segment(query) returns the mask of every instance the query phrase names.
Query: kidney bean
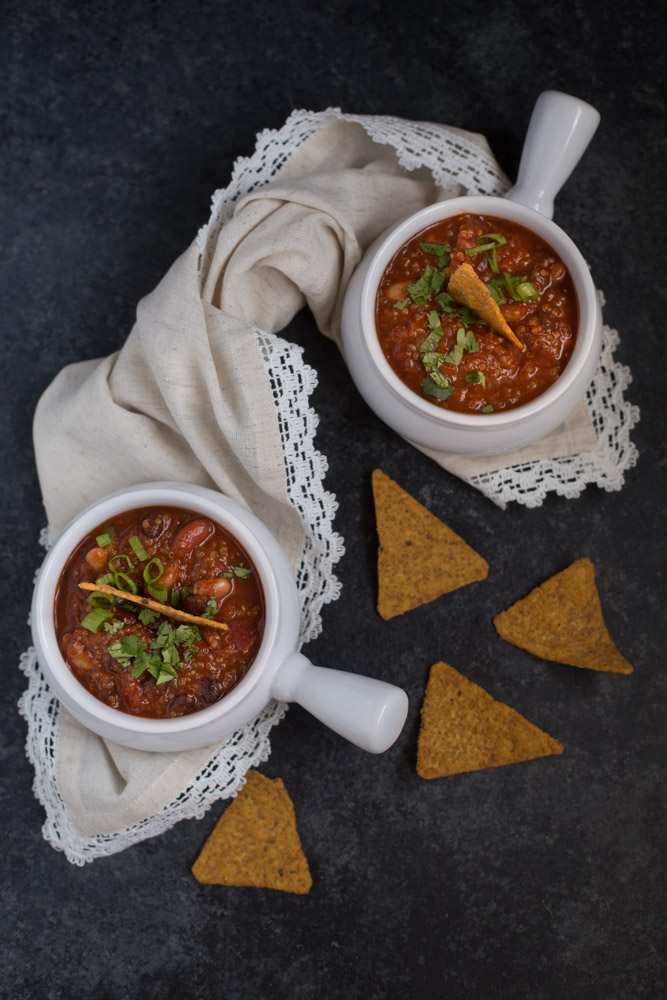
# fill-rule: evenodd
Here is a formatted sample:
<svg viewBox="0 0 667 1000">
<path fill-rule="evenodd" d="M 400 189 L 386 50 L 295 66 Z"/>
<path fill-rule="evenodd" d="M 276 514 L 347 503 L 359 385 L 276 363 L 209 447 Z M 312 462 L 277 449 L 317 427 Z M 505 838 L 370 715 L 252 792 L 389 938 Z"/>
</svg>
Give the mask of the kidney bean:
<svg viewBox="0 0 667 1000">
<path fill-rule="evenodd" d="M 211 704 L 220 699 L 224 693 L 224 686 L 220 681 L 214 678 L 204 677 L 201 683 L 201 692 L 202 700 L 207 704 Z"/>
<path fill-rule="evenodd" d="M 173 716 L 178 716 L 186 714 L 191 711 L 196 707 L 197 701 L 196 697 L 192 694 L 180 693 L 173 698 L 167 707 L 167 714 Z"/>
<path fill-rule="evenodd" d="M 213 579 L 205 579 L 196 581 L 193 585 L 193 593 L 197 598 L 204 599 L 214 598 L 218 601 L 229 594 L 232 588 L 231 580 L 226 578 L 215 578 Z"/>
<path fill-rule="evenodd" d="M 168 514 L 158 513 L 150 513 L 141 523 L 141 532 L 145 538 L 156 540 L 160 537 L 171 524 L 172 519 Z"/>
<path fill-rule="evenodd" d="M 177 557 L 187 556 L 198 546 L 207 540 L 214 532 L 215 528 L 211 521 L 202 517 L 197 517 L 187 522 L 178 529 L 172 540 L 171 549 Z"/>
</svg>

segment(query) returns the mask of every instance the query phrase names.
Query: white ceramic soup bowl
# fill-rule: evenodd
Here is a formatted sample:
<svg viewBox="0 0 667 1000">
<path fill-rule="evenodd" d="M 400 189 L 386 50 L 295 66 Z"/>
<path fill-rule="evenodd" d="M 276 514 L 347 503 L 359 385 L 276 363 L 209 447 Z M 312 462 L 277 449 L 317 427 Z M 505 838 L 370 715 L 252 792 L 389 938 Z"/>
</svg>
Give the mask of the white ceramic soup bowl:
<svg viewBox="0 0 667 1000">
<path fill-rule="evenodd" d="M 258 518 L 238 504 L 212 490 L 182 483 L 153 483 L 128 488 L 103 499 L 89 507 L 68 525 L 49 551 L 36 580 L 32 606 L 32 635 L 38 659 L 48 684 L 68 711 L 82 724 L 104 738 L 126 746 L 148 751 L 172 751 L 203 746 L 228 737 L 257 716 L 271 699 L 297 703 L 348 740 L 373 753 L 384 752 L 397 738 L 405 721 L 409 701 L 404 691 L 386 682 L 351 673 L 313 666 L 297 649 L 300 615 L 297 591 L 291 568 L 278 542 Z M 265 601 L 265 627 L 259 650 L 245 677 L 223 699 L 193 714 L 167 719 L 141 718 L 109 707 L 90 694 L 69 669 L 58 647 L 54 621 L 54 600 L 60 575 L 71 552 L 91 530 L 124 511 L 151 506 L 181 507 L 210 518 L 228 531 L 244 547 L 260 578 Z"/>
<path fill-rule="evenodd" d="M 362 397 L 381 419 L 410 442 L 441 452 L 464 454 L 498 454 L 535 441 L 560 425 L 582 398 L 594 374 L 601 348 L 602 317 L 595 289 L 587 264 L 570 237 L 552 221 L 553 199 L 585 150 L 599 122 L 599 113 L 587 103 L 553 90 L 541 94 L 536 103 L 524 145 L 517 183 L 504 198 L 484 196 L 460 197 L 431 205 L 395 225 L 368 249 L 348 285 L 342 309 L 343 353 L 353 379 Z M 569 361 L 557 381 L 536 399 L 510 410 L 486 414 L 460 413 L 434 405 L 406 386 L 390 366 L 381 349 L 376 330 L 375 315 L 377 289 L 385 269 L 399 249 L 421 231 L 442 220 L 468 213 L 506 219 L 535 233 L 551 246 L 570 272 L 577 298 L 578 324 L 575 344 Z"/>
</svg>

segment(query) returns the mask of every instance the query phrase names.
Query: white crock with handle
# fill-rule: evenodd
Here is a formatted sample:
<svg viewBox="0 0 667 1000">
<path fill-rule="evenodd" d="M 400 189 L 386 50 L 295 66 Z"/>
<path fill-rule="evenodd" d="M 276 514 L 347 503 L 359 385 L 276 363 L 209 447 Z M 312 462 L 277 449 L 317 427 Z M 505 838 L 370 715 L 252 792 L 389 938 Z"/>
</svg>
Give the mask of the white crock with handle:
<svg viewBox="0 0 667 1000">
<path fill-rule="evenodd" d="M 554 197 L 580 159 L 599 123 L 599 113 L 584 101 L 556 91 L 543 92 L 536 102 L 526 137 L 517 182 L 504 198 L 485 196 L 466 196 L 431 205 L 395 225 L 369 248 L 349 282 L 343 305 L 341 324 L 344 356 L 352 377 L 363 398 L 382 420 L 410 442 L 442 452 L 464 454 L 494 454 L 509 451 L 538 439 L 561 424 L 583 396 L 594 374 L 601 348 L 602 317 L 595 288 L 587 264 L 571 239 L 552 220 Z M 459 413 L 435 405 L 408 388 L 393 371 L 380 348 L 375 325 L 375 304 L 378 285 L 386 268 L 397 251 L 416 234 L 439 221 L 468 213 L 507 219 L 533 231 L 552 247 L 571 274 L 578 301 L 578 330 L 571 357 L 559 379 L 537 398 L 517 408 L 490 414 Z"/>
<path fill-rule="evenodd" d="M 122 490 L 93 504 L 66 527 L 48 553 L 36 581 L 32 605 L 31 622 L 34 645 L 45 679 L 64 706 L 79 722 L 106 739 L 141 750 L 171 751 L 202 746 L 224 739 L 255 718 L 272 698 L 297 702 L 326 725 L 355 744 L 372 753 L 381 753 L 394 743 L 401 731 L 407 714 L 408 700 L 404 691 L 384 681 L 341 671 L 315 666 L 297 650 L 300 614 L 297 591 L 291 568 L 278 542 L 258 518 L 235 502 L 210 489 L 182 483 L 151 483 Z M 126 510 L 153 506 L 181 507 L 213 519 L 238 540 L 249 555 L 261 579 L 266 609 L 265 629 L 258 654 L 244 678 L 221 700 L 196 713 L 169 719 L 144 719 L 108 707 L 89 693 L 67 667 L 57 644 L 54 620 L 54 600 L 60 574 L 71 552 L 92 529 Z"/>
</svg>

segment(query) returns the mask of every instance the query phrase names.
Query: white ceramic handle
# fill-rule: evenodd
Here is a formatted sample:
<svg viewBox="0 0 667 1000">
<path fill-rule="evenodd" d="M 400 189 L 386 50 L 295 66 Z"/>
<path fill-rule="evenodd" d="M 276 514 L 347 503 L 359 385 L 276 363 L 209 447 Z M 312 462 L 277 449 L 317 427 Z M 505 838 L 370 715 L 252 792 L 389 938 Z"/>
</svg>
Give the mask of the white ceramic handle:
<svg viewBox="0 0 667 1000">
<path fill-rule="evenodd" d="M 589 104 L 572 96 L 556 91 L 545 91 L 538 97 L 532 113 L 522 153 L 516 185 L 507 193 L 506 197 L 529 207 L 552 220 L 554 198 L 579 161 L 595 132 L 600 120 L 599 112 Z"/>
<path fill-rule="evenodd" d="M 327 726 L 353 743 L 372 753 L 381 753 L 390 747 L 399 736 L 407 716 L 408 698 L 402 689 L 383 681 L 352 673 L 314 666 L 304 655 L 295 652 L 284 661 L 274 679 L 272 695 L 282 701 L 295 701 Z"/>
</svg>

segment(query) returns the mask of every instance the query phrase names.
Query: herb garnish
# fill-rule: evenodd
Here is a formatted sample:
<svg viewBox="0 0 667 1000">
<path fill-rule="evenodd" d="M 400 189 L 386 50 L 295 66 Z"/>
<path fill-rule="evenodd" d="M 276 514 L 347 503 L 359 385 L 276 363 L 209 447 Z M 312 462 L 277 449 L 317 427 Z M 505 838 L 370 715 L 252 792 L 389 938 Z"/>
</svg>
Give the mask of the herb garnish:
<svg viewBox="0 0 667 1000">
<path fill-rule="evenodd" d="M 481 412 L 487 414 L 493 412 L 493 406 L 490 404 L 485 405 L 487 406 L 482 407 Z"/>
<path fill-rule="evenodd" d="M 497 274 L 499 270 L 499 266 L 497 256 L 497 248 L 507 243 L 507 239 L 499 234 L 487 233 L 478 237 L 478 242 L 476 246 L 469 248 L 465 251 L 466 255 L 471 256 L 484 252 L 493 272 Z"/>
<path fill-rule="evenodd" d="M 424 242 L 426 243 L 420 243 L 420 248 L 424 253 L 438 256 L 437 265 L 440 269 L 448 266 L 450 262 L 451 247 L 446 244 Z"/>
<path fill-rule="evenodd" d="M 115 538 L 115 531 L 114 527 L 110 525 L 105 528 L 101 534 L 96 537 L 96 542 L 98 547 L 103 548 L 108 547 Z"/>
<path fill-rule="evenodd" d="M 176 627 L 168 622 L 164 622 L 159 626 L 157 635 L 150 643 L 149 648 L 136 634 L 131 634 L 110 644 L 108 648 L 109 654 L 125 669 L 131 669 L 131 677 L 138 678 L 147 670 L 159 685 L 168 682 L 177 677 L 176 671 L 191 658 L 196 649 L 194 642 L 202 637 L 197 626 L 183 624 Z"/>
<path fill-rule="evenodd" d="M 468 383 L 473 384 L 480 383 L 485 389 L 486 385 L 486 380 L 484 372 L 480 370 L 476 370 L 465 375 L 465 381 Z"/>
<path fill-rule="evenodd" d="M 453 392 L 453 387 L 449 379 L 442 375 L 439 371 L 435 370 L 422 381 L 422 392 L 424 396 L 432 396 L 437 399 L 443 401 L 449 398 Z"/>
<path fill-rule="evenodd" d="M 205 618 L 212 618 L 216 614 L 218 610 L 218 606 L 216 601 L 213 597 L 207 600 L 205 607 L 205 610 L 201 613 L 200 617 Z"/>
<path fill-rule="evenodd" d="M 115 635 L 119 630 L 125 626 L 125 622 L 121 620 L 112 618 L 110 621 L 105 621 L 103 624 L 103 629 L 111 635 Z"/>
<path fill-rule="evenodd" d="M 160 613 L 147 607 L 142 607 L 138 614 L 138 619 L 142 624 L 147 625 L 151 623 L 160 617 Z"/>
<path fill-rule="evenodd" d="M 438 293 L 442 289 L 444 282 L 444 274 L 440 271 L 427 266 L 419 278 L 413 283 L 406 288 L 406 292 L 415 304 L 420 305 L 424 305 Z"/>
<path fill-rule="evenodd" d="M 537 301 L 540 295 L 538 291 L 525 275 L 513 277 L 503 271 L 500 275 L 489 280 L 487 286 L 492 296 L 499 305 L 505 304 L 507 300 L 504 293 L 508 292 L 512 300 L 519 302 Z"/>
<path fill-rule="evenodd" d="M 221 577 L 226 578 L 230 578 L 234 577 L 241 578 L 247 578 L 252 574 L 252 570 L 248 568 L 240 566 L 230 566 L 229 571 L 221 573 Z"/>
<path fill-rule="evenodd" d="M 94 607 L 92 611 L 87 614 L 81 622 L 81 626 L 94 633 L 97 633 L 106 621 L 112 617 L 113 612 L 104 609 L 100 607 Z"/>
<path fill-rule="evenodd" d="M 457 331 L 457 336 L 456 343 L 449 353 L 446 355 L 445 360 L 450 365 L 457 366 L 462 359 L 464 351 L 468 353 L 476 353 L 479 349 L 479 344 L 471 330 L 465 330 L 461 327 Z"/>
</svg>

